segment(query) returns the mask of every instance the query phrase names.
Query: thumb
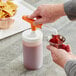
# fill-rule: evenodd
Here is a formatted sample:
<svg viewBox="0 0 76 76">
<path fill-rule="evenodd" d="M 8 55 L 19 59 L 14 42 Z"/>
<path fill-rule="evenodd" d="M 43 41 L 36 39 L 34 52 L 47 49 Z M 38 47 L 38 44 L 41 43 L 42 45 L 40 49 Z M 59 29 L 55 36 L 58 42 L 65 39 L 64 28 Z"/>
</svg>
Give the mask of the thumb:
<svg viewBox="0 0 76 76">
<path fill-rule="evenodd" d="M 47 49 L 52 53 L 58 52 L 58 49 L 50 45 L 49 46 L 48 44 Z"/>
<path fill-rule="evenodd" d="M 38 25 L 36 24 L 44 24 L 44 19 L 42 18 L 37 19 L 34 23 L 34 24 Z"/>
<path fill-rule="evenodd" d="M 30 15 L 27 17 L 33 19 L 34 18 L 38 16 L 39 16 L 39 11 L 37 10 L 35 11 Z"/>
</svg>

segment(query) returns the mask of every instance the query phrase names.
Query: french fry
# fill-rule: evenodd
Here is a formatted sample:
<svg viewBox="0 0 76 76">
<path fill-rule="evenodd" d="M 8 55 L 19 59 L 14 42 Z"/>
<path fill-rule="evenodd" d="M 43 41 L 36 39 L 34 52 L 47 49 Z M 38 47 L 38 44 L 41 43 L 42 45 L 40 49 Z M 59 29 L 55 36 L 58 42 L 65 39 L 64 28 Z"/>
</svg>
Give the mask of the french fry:
<svg viewBox="0 0 76 76">
<path fill-rule="evenodd" d="M 12 0 L 6 0 L 8 1 L 4 2 L 1 0 L 0 1 L 0 18 L 4 18 L 11 17 L 15 15 L 17 9 L 17 5 L 12 2 L 10 1 Z"/>
<path fill-rule="evenodd" d="M 2 2 L 0 2 L 0 8 L 6 7 L 5 6 L 6 4 Z"/>
<path fill-rule="evenodd" d="M 0 18 L 2 18 L 2 17 L 5 13 L 1 11 L 0 12 Z"/>
<path fill-rule="evenodd" d="M 18 9 L 17 8 L 17 5 L 11 2 L 12 1 L 7 1 L 7 4 L 14 10 Z"/>
<path fill-rule="evenodd" d="M 13 11 L 12 13 L 13 10 L 8 6 L 3 8 L 3 12 L 4 12 L 10 16 L 13 16 Z"/>
</svg>

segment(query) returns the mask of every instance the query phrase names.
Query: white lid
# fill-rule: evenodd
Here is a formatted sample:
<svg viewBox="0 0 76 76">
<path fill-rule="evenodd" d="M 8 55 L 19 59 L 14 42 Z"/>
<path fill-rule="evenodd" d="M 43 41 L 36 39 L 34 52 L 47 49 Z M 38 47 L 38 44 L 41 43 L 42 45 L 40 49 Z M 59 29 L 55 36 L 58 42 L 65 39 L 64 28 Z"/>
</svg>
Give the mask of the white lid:
<svg viewBox="0 0 76 76">
<path fill-rule="evenodd" d="M 43 37 L 43 33 L 39 30 L 33 31 L 31 29 L 29 30 L 25 30 L 27 31 L 23 32 L 22 37 L 24 41 L 30 43 L 34 43 L 40 41 L 42 41 Z"/>
</svg>

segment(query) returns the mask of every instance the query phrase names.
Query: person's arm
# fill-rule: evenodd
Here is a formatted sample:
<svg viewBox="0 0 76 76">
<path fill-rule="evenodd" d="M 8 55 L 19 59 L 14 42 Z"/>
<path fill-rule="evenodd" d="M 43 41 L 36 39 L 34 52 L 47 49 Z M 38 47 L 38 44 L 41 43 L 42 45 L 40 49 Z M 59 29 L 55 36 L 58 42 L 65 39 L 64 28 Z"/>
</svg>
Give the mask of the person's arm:
<svg viewBox="0 0 76 76">
<path fill-rule="evenodd" d="M 66 63 L 64 68 L 67 75 L 68 76 L 76 76 L 76 60 L 71 60 Z"/>
<path fill-rule="evenodd" d="M 69 76 L 76 76 L 76 56 L 73 54 L 72 53 L 70 48 L 69 46 L 70 52 L 66 52 L 66 50 L 60 49 L 58 49 L 50 45 L 48 45 L 47 48 L 51 53 L 51 54 L 53 61 L 64 69 L 65 69 L 66 75 Z"/>
<path fill-rule="evenodd" d="M 70 20 L 76 20 L 76 0 L 71 0 L 69 1 L 64 4 L 64 8 L 65 12 Z"/>
</svg>

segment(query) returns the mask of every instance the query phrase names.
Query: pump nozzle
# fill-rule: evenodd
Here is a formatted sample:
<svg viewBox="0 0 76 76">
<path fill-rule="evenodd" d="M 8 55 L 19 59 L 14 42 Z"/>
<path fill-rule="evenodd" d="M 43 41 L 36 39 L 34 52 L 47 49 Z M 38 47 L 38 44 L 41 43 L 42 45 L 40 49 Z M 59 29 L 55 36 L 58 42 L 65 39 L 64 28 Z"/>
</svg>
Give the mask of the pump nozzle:
<svg viewBox="0 0 76 76">
<path fill-rule="evenodd" d="M 34 25 L 34 21 L 36 20 L 32 19 L 31 19 L 26 16 L 22 16 L 22 19 L 30 23 L 31 25 L 31 27 L 32 31 L 36 31 L 37 28 L 40 28 L 41 30 L 42 24 Z"/>
</svg>

